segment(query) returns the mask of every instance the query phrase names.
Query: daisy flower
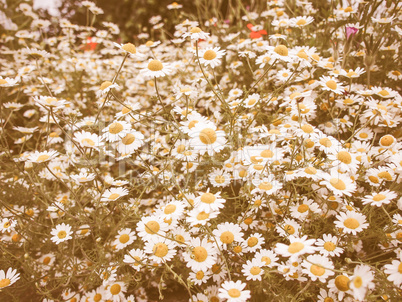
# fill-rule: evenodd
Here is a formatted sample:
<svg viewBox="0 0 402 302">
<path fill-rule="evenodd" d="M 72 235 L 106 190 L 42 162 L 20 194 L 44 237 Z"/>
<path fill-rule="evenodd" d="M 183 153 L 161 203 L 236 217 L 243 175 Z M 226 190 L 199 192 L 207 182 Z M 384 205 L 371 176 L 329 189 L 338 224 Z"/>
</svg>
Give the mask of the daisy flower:
<svg viewBox="0 0 402 302">
<path fill-rule="evenodd" d="M 71 178 L 76 181 L 77 184 L 80 184 L 94 180 L 96 176 L 97 175 L 93 173 L 89 173 L 86 171 L 81 171 L 79 174 L 71 175 Z"/>
<path fill-rule="evenodd" d="M 328 293 L 325 289 L 321 288 L 320 291 L 320 293 L 318 297 L 317 296 L 318 300 L 317 302 L 338 302 L 338 301 L 335 295 L 332 293 L 328 291 Z"/>
<path fill-rule="evenodd" d="M 127 287 L 124 282 L 114 282 L 104 287 L 106 288 L 105 289 L 105 298 L 106 300 L 110 300 L 114 302 L 119 302 L 124 300 L 125 298 L 125 292 L 127 291 Z"/>
<path fill-rule="evenodd" d="M 225 131 L 216 130 L 217 128 L 213 123 L 205 122 L 207 123 L 201 122 L 197 122 L 189 134 L 190 138 L 190 144 L 194 149 L 199 151 L 201 155 L 202 154 L 207 153 L 211 156 L 216 152 L 218 152 L 224 148 L 226 142 L 225 135 Z"/>
<path fill-rule="evenodd" d="M 51 232 L 52 237 L 51 240 L 57 244 L 61 243 L 70 239 L 72 239 L 72 236 L 70 236 L 74 233 L 71 230 L 71 226 L 67 224 L 63 223 L 61 224 L 56 225 L 56 226 Z"/>
<path fill-rule="evenodd" d="M 200 28 L 196 26 L 196 27 L 191 28 L 189 32 L 184 33 L 182 36 L 182 38 L 190 37 L 192 41 L 193 40 L 198 40 L 200 39 L 207 40 L 209 35 L 211 34 L 204 32 L 200 29 Z"/>
<path fill-rule="evenodd" d="M 305 268 L 301 271 L 305 273 L 310 277 L 312 281 L 316 281 L 317 279 L 321 282 L 325 283 L 327 278 L 335 274 L 332 270 L 334 267 L 333 263 L 327 257 L 320 255 L 309 255 L 304 261 L 303 259 L 302 266 Z"/>
<path fill-rule="evenodd" d="M 206 213 L 217 211 L 219 211 L 219 209 L 223 208 L 226 201 L 225 199 L 221 198 L 220 193 L 221 192 L 214 193 L 210 193 L 209 190 L 207 192 L 202 194 L 195 199 L 194 202 L 194 207 L 201 211 L 208 212 Z"/>
<path fill-rule="evenodd" d="M 120 153 L 125 154 L 130 154 L 132 153 L 139 148 L 144 144 L 144 136 L 141 132 L 137 131 L 132 131 L 128 133 L 118 142 L 117 149 Z"/>
<path fill-rule="evenodd" d="M 291 18 L 289 21 L 290 26 L 292 27 L 296 27 L 301 28 L 312 23 L 314 20 L 314 18 L 310 16 L 297 16 L 299 17 Z"/>
<path fill-rule="evenodd" d="M 97 97 L 99 97 L 106 96 L 112 89 L 116 89 L 120 87 L 115 83 L 113 83 L 109 81 L 104 81 L 100 86 L 96 93 Z"/>
<path fill-rule="evenodd" d="M 150 258 L 157 263 L 160 263 L 169 261 L 173 258 L 176 253 L 176 244 L 175 242 L 160 236 L 154 236 L 149 238 L 147 242 L 146 240 L 144 249 L 145 253 L 150 254 Z"/>
<path fill-rule="evenodd" d="M 189 213 L 186 219 L 187 223 L 189 223 L 193 226 L 200 225 L 206 225 L 209 221 L 210 220 L 217 217 L 219 213 L 218 211 L 214 212 L 206 212 L 201 210 L 197 208 L 193 208 Z"/>
<path fill-rule="evenodd" d="M 318 251 L 323 255 L 329 257 L 327 256 L 335 257 L 333 256 L 339 257 L 341 253 L 342 254 L 344 250 L 342 248 L 338 247 L 338 239 L 337 237 L 330 234 L 324 234 L 322 239 L 317 239 L 316 246 L 318 247 Z"/>
<path fill-rule="evenodd" d="M 149 240 L 152 238 L 163 238 L 158 235 L 160 235 L 165 236 L 166 232 L 167 232 L 169 227 L 167 223 L 163 221 L 163 217 L 162 219 L 158 214 L 158 216 L 154 215 L 155 216 L 151 216 L 145 217 L 144 215 L 138 223 L 136 229 L 138 236 L 144 240 Z"/>
<path fill-rule="evenodd" d="M 261 246 L 265 243 L 265 240 L 263 236 L 259 233 L 253 233 L 246 239 L 247 247 L 247 251 L 250 252 L 256 252 L 259 248 L 260 250 Z"/>
<path fill-rule="evenodd" d="M 229 244 L 233 244 L 235 242 L 239 242 L 242 240 L 242 236 L 244 235 L 240 226 L 236 224 L 227 222 L 226 222 L 218 225 L 217 224 L 217 229 L 214 230 L 213 233 L 217 241 L 217 243 L 225 249 L 227 248 Z"/>
<path fill-rule="evenodd" d="M 36 105 L 40 105 L 44 107 L 49 108 L 58 109 L 63 107 L 67 102 L 64 100 L 58 100 L 57 98 L 44 96 L 34 96 L 34 101 Z"/>
<path fill-rule="evenodd" d="M 112 188 L 107 190 L 102 194 L 101 201 L 103 202 L 107 202 L 114 201 L 124 196 L 128 195 L 129 191 L 127 189 L 118 187 L 119 188 Z"/>
<path fill-rule="evenodd" d="M 366 204 L 370 204 L 370 205 L 379 207 L 383 205 L 384 204 L 388 204 L 394 199 L 398 196 L 395 192 L 389 190 L 385 190 L 378 193 L 373 193 L 370 195 L 366 195 L 362 200 L 364 205 Z"/>
<path fill-rule="evenodd" d="M 338 220 L 334 222 L 336 227 L 338 228 L 342 228 L 344 233 L 355 235 L 360 232 L 367 228 L 369 225 L 366 221 L 366 217 L 362 214 L 357 212 L 351 211 L 347 211 L 346 213 L 342 212 L 341 211 L 339 215 L 335 215 Z"/>
<path fill-rule="evenodd" d="M 259 65 L 259 68 L 264 68 L 265 66 L 266 65 L 271 64 L 275 61 L 270 53 L 267 53 L 263 55 L 257 57 L 256 62 L 257 65 Z"/>
<path fill-rule="evenodd" d="M 338 82 L 336 78 L 326 76 L 322 76 L 320 79 L 319 83 L 321 84 L 322 88 L 323 89 L 327 91 L 331 91 L 337 94 L 341 94 L 345 91 L 343 86 Z"/>
<path fill-rule="evenodd" d="M 124 137 L 130 132 L 131 126 L 130 124 L 124 121 L 114 121 L 101 131 L 105 133 L 103 133 L 102 138 L 106 140 L 106 141 L 113 142 L 120 140 Z"/>
<path fill-rule="evenodd" d="M 286 62 L 292 62 L 294 58 L 293 59 L 293 55 L 291 55 L 288 48 L 284 45 L 277 45 L 276 47 L 270 46 L 267 47 L 271 56 L 274 60 L 280 60 Z"/>
<path fill-rule="evenodd" d="M 246 280 L 251 280 L 255 281 L 256 280 L 261 281 L 261 277 L 264 271 L 262 268 L 265 264 L 260 260 L 256 258 L 255 258 L 250 261 L 251 260 L 247 260 L 246 264 L 242 264 L 242 272 L 246 278 Z"/>
<path fill-rule="evenodd" d="M 243 102 L 245 108 L 251 108 L 255 106 L 259 101 L 260 99 L 260 95 L 256 93 L 252 93 L 254 94 L 249 95 Z"/>
<path fill-rule="evenodd" d="M 205 238 L 201 240 L 199 237 L 191 239 L 189 244 L 192 250 L 184 252 L 184 259 L 186 262 L 186 266 L 190 268 L 194 271 L 198 271 L 201 270 L 205 271 L 210 268 L 216 263 L 217 257 L 217 251 L 213 243 L 209 242 Z"/>
<path fill-rule="evenodd" d="M 276 230 L 279 234 L 279 235 L 283 237 L 287 237 L 289 235 L 298 236 L 299 234 L 300 225 L 294 220 L 286 218 L 284 221 L 276 226 Z"/>
<path fill-rule="evenodd" d="M 49 151 L 44 151 L 42 152 L 36 151 L 28 157 L 28 159 L 30 162 L 37 163 L 41 163 L 49 161 L 55 159 L 59 154 L 57 151 L 53 150 Z"/>
<path fill-rule="evenodd" d="M 10 267 L 6 273 L 4 270 L 0 270 L 0 290 L 1 290 L 6 287 L 10 286 L 20 279 L 20 273 L 17 273 L 17 270 Z"/>
<path fill-rule="evenodd" d="M 340 301 L 342 301 L 346 293 L 351 294 L 352 292 L 349 286 L 350 286 L 350 280 L 349 276 L 345 273 L 341 275 L 338 275 L 335 279 L 331 279 L 328 283 L 328 287 L 331 294 L 337 294 L 339 302 Z"/>
<path fill-rule="evenodd" d="M 276 243 L 275 251 L 276 253 L 285 257 L 291 257 L 291 259 L 296 259 L 301 255 L 308 253 L 313 253 L 316 251 L 316 247 L 314 247 L 314 245 L 316 241 L 315 239 L 307 239 L 307 235 L 304 236 L 300 238 L 291 235 L 287 238 L 290 240 L 290 244 L 288 245 L 280 243 Z"/>
<path fill-rule="evenodd" d="M 141 72 L 145 77 L 152 78 L 156 78 L 163 77 L 167 75 L 171 74 L 172 71 L 170 67 L 167 63 L 162 63 L 161 61 L 153 59 L 150 59 L 146 68 L 140 70 L 140 74 Z"/>
<path fill-rule="evenodd" d="M 127 255 L 124 256 L 123 262 L 128 264 L 137 271 L 140 271 L 142 267 L 142 266 L 146 260 L 146 255 L 142 249 L 133 249 L 129 251 Z"/>
<path fill-rule="evenodd" d="M 365 265 L 360 265 L 356 267 L 355 267 L 353 276 L 351 278 L 350 287 L 353 292 L 354 298 L 360 301 L 363 301 L 365 297 L 368 288 L 369 289 L 374 289 L 375 285 L 372 281 L 374 280 L 374 276 L 369 266 Z"/>
<path fill-rule="evenodd" d="M 356 189 L 356 185 L 351 179 L 351 178 L 344 174 L 340 174 L 340 173 L 332 169 L 331 174 L 325 174 L 324 176 L 324 180 L 319 183 L 322 185 L 324 185 L 336 195 L 339 196 L 346 195 L 351 196 L 352 194 Z"/>
<path fill-rule="evenodd" d="M 272 176 L 261 179 L 253 179 L 252 182 L 254 186 L 256 186 L 257 187 L 253 189 L 251 193 L 253 194 L 258 193 L 265 193 L 268 195 L 274 194 L 274 193 L 282 188 L 282 184 L 278 181 L 274 180 Z"/>
<path fill-rule="evenodd" d="M 101 145 L 101 141 L 99 136 L 96 134 L 85 131 L 80 131 L 82 132 L 75 132 L 74 135 L 73 139 L 78 142 L 81 146 L 81 147 L 86 148 L 86 147 L 90 148 L 94 148 Z"/>
<path fill-rule="evenodd" d="M 227 302 L 246 302 L 251 297 L 250 290 L 244 290 L 247 284 L 243 283 L 239 280 L 235 282 L 233 281 L 226 281 L 221 284 L 221 288 L 219 288 L 219 292 L 218 297 L 222 299 L 227 299 Z"/>
<path fill-rule="evenodd" d="M 272 267 L 277 265 L 277 262 L 279 258 L 277 256 L 273 251 L 265 249 L 260 249 L 259 251 L 255 253 L 254 258 L 262 261 L 263 265 L 266 266 L 273 268 Z"/>
<path fill-rule="evenodd" d="M 231 180 L 231 178 L 230 174 L 222 170 L 215 169 L 215 170 L 208 175 L 209 180 L 211 184 L 215 187 L 225 187 L 229 185 Z"/>
<path fill-rule="evenodd" d="M 130 228 L 126 228 L 118 231 L 118 235 L 116 235 L 113 245 L 115 245 L 117 250 L 120 250 L 124 248 L 133 243 L 136 238 L 135 232 L 133 232 Z"/>
<path fill-rule="evenodd" d="M 2 233 L 8 232 L 13 230 L 17 224 L 17 222 L 15 220 L 7 218 L 3 218 L 1 222 L 0 223 L 0 229 Z"/>
<path fill-rule="evenodd" d="M 400 287 L 402 283 L 402 253 L 401 253 L 398 260 L 393 260 L 391 264 L 386 264 L 384 267 L 384 273 L 388 275 L 387 278 L 389 281 L 393 282 L 395 286 Z"/>
<path fill-rule="evenodd" d="M 204 64 L 204 66 L 209 66 L 213 68 L 218 67 L 221 63 L 221 58 L 225 55 L 226 51 L 224 50 L 220 50 L 220 47 L 217 47 L 213 48 L 208 48 L 204 50 L 200 50 L 198 56 L 199 56 L 199 60 L 201 64 Z"/>
</svg>

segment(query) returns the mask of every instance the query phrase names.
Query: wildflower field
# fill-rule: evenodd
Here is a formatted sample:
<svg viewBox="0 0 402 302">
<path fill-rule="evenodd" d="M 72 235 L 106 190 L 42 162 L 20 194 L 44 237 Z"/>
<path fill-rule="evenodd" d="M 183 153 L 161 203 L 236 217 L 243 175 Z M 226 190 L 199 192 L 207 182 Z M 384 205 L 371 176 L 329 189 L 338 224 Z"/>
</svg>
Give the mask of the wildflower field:
<svg viewBox="0 0 402 302">
<path fill-rule="evenodd" d="M 139 25 L 139 32 L 122 32 L 109 13 L 90 1 L 83 1 L 73 9 L 85 16 L 84 22 L 73 22 L 67 16 L 55 17 L 33 9 L 31 1 L 0 0 L 0 301 L 44 302 L 165 301 L 219 302 L 270 301 L 402 301 L 402 46 L 402 3 L 397 0 L 310 0 L 211 0 L 177 1 L 161 7 L 162 15 L 150 13 L 147 23 Z"/>
</svg>

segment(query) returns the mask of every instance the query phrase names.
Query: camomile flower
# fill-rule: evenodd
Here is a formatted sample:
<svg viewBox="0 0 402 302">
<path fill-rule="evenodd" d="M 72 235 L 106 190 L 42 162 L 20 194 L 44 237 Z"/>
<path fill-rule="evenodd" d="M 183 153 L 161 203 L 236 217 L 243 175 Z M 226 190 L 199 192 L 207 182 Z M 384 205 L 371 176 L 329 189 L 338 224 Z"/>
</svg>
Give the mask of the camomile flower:
<svg viewBox="0 0 402 302">
<path fill-rule="evenodd" d="M 264 266 L 264 262 L 257 258 L 253 258 L 251 261 L 249 260 L 244 264 L 242 266 L 242 272 L 243 274 L 246 278 L 246 280 L 251 280 L 255 281 L 256 280 L 261 281 L 261 277 L 264 271 L 262 267 Z"/>
<path fill-rule="evenodd" d="M 128 133 L 123 137 L 122 137 L 117 146 L 117 149 L 120 153 L 125 154 L 130 154 L 141 147 L 144 143 L 144 136 L 141 132 L 137 131 L 132 131 L 132 130 Z"/>
<path fill-rule="evenodd" d="M 353 294 L 354 298 L 360 301 L 364 300 L 368 289 L 374 289 L 375 286 L 373 282 L 374 278 L 374 275 L 371 270 L 369 266 L 365 265 L 359 265 L 355 267 L 353 276 L 351 278 L 350 287 L 353 292 Z"/>
<path fill-rule="evenodd" d="M 273 267 L 278 265 L 277 262 L 279 258 L 277 256 L 272 250 L 262 249 L 261 249 L 255 253 L 254 258 L 262 261 L 263 265 L 264 266 Z"/>
<path fill-rule="evenodd" d="M 319 83 L 321 84 L 322 89 L 326 90 L 327 91 L 331 91 L 337 94 L 341 94 L 345 91 L 343 86 L 338 81 L 336 78 L 325 76 L 321 76 Z"/>
<path fill-rule="evenodd" d="M 189 32 L 184 33 L 182 36 L 182 38 L 190 37 L 192 41 L 193 40 L 197 40 L 201 39 L 205 40 L 208 39 L 208 38 L 210 34 L 203 31 L 198 27 L 196 26 L 192 28 L 191 28 Z"/>
<path fill-rule="evenodd" d="M 156 235 L 157 236 L 150 237 L 146 242 L 145 240 L 145 245 L 144 249 L 145 253 L 149 254 L 150 259 L 158 263 L 166 262 L 171 260 L 177 252 L 175 247 L 177 246 L 175 242 L 160 236 Z"/>
<path fill-rule="evenodd" d="M 133 243 L 136 238 L 135 232 L 134 232 L 129 228 L 124 228 L 126 229 L 119 230 L 117 236 L 116 234 L 115 240 L 113 243 L 114 246 L 115 244 L 116 250 L 120 250 L 124 248 Z"/>
<path fill-rule="evenodd" d="M 340 75 L 344 76 L 351 79 L 353 78 L 357 78 L 364 73 L 365 73 L 365 70 L 362 68 L 358 67 L 354 70 L 352 69 L 346 70 L 342 69 L 340 72 Z"/>
<path fill-rule="evenodd" d="M 259 233 L 253 233 L 246 239 L 247 247 L 247 252 L 255 252 L 261 248 L 261 247 L 265 242 L 265 240 L 263 236 Z"/>
<path fill-rule="evenodd" d="M 172 71 L 169 64 L 165 63 L 162 63 L 161 61 L 154 59 L 150 59 L 148 63 L 146 68 L 141 69 L 140 72 L 141 73 L 146 77 L 151 78 L 156 78 L 163 77 L 167 75 L 171 74 Z"/>
<path fill-rule="evenodd" d="M 360 232 L 367 228 L 370 224 L 366 223 L 366 218 L 363 214 L 353 211 L 347 211 L 346 213 L 342 212 L 339 213 L 339 215 L 336 215 L 337 220 L 334 222 L 336 227 L 338 228 L 342 228 L 344 233 L 351 234 L 355 235 Z"/>
<path fill-rule="evenodd" d="M 120 44 L 113 42 L 114 46 L 115 46 L 121 50 L 126 54 L 129 54 L 131 57 L 139 59 L 144 57 L 144 55 L 138 52 L 134 44 L 130 43 Z"/>
<path fill-rule="evenodd" d="M 149 240 L 154 237 L 157 238 L 157 237 L 162 238 L 164 238 L 160 236 L 165 236 L 167 231 L 169 227 L 167 223 L 163 221 L 163 219 L 159 216 L 149 216 L 147 217 L 143 216 L 137 225 L 136 230 L 138 234 L 138 236 L 144 240 Z"/>
<path fill-rule="evenodd" d="M 143 266 L 144 265 L 147 258 L 146 255 L 142 249 L 131 249 L 124 257 L 123 262 L 128 264 L 137 271 L 140 271 Z"/>
<path fill-rule="evenodd" d="M 344 250 L 338 246 L 338 239 L 337 237 L 330 234 L 324 234 L 322 239 L 317 239 L 316 246 L 318 247 L 318 251 L 324 256 L 339 257 L 341 253 L 342 254 Z"/>
<path fill-rule="evenodd" d="M 129 191 L 127 189 L 118 187 L 119 188 L 111 188 L 107 190 L 102 194 L 101 201 L 103 202 L 107 202 L 114 201 L 124 196 L 128 195 Z"/>
<path fill-rule="evenodd" d="M 53 230 L 52 228 L 51 235 L 53 235 L 54 236 L 50 239 L 57 244 L 66 241 L 73 238 L 72 237 L 71 235 L 74 233 L 71 231 L 71 226 L 67 224 L 63 223 L 62 224 L 58 224 Z"/>
<path fill-rule="evenodd" d="M 228 302 L 246 302 L 251 297 L 250 290 L 244 290 L 247 284 L 243 283 L 239 280 L 235 282 L 233 281 L 226 281 L 221 284 L 221 288 L 219 288 L 219 292 L 218 297 L 222 299 L 226 299 L 227 301 Z"/>
<path fill-rule="evenodd" d="M 387 278 L 389 281 L 393 282 L 395 286 L 400 287 L 402 283 L 402 254 L 400 254 L 397 260 L 393 260 L 391 264 L 388 264 L 384 265 L 384 273 L 388 275 Z"/>
<path fill-rule="evenodd" d="M 351 196 L 352 194 L 356 189 L 356 185 L 351 179 L 351 178 L 344 174 L 342 174 L 336 171 L 337 170 L 332 170 L 330 174 L 326 174 L 325 173 L 324 178 L 325 179 L 320 182 L 321 185 L 325 185 L 328 189 L 332 191 L 334 195 L 340 196 L 344 195 Z"/>
<path fill-rule="evenodd" d="M 200 285 L 207 282 L 211 277 L 212 275 L 212 273 L 207 271 L 200 270 L 198 271 L 189 273 L 189 278 L 194 284 L 199 285 Z M 196 299 L 195 301 L 198 301 L 196 302 L 200 301 Z M 209 299 L 205 300 L 207 302 L 208 300 Z"/>
<path fill-rule="evenodd" d="M 273 46 L 269 46 L 267 47 L 271 56 L 274 60 L 280 60 L 286 62 L 292 62 L 294 59 L 293 55 L 292 55 L 287 46 L 280 44 L 282 45 Z"/>
<path fill-rule="evenodd" d="M 232 244 L 235 242 L 239 242 L 243 240 L 242 236 L 244 235 L 242 231 L 242 229 L 239 225 L 232 223 L 226 222 L 218 225 L 217 226 L 217 227 L 213 232 L 218 244 L 224 248 L 222 249 L 227 249 L 228 245 Z"/>
<path fill-rule="evenodd" d="M 71 175 L 71 178 L 78 184 L 80 184 L 94 180 L 96 176 L 97 175 L 93 173 L 89 173 L 85 171 L 82 171 L 78 174 Z"/>
<path fill-rule="evenodd" d="M 332 161 L 332 166 L 335 167 L 341 171 L 351 172 L 354 173 L 357 171 L 359 162 L 356 159 L 354 154 L 345 149 L 340 149 L 331 154 L 328 154 L 328 159 Z"/>
<path fill-rule="evenodd" d="M 230 174 L 227 172 L 223 170 L 214 169 L 208 176 L 210 183 L 215 187 L 226 187 L 230 184 L 231 178 Z"/>
<path fill-rule="evenodd" d="M 130 132 L 131 126 L 130 124 L 124 121 L 114 121 L 102 130 L 103 133 L 102 138 L 110 142 L 115 142 L 120 140 L 124 137 Z"/>
<path fill-rule="evenodd" d="M 199 122 L 195 124 L 195 125 L 189 133 L 190 138 L 190 145 L 201 154 L 207 153 L 211 156 L 216 152 L 218 152 L 224 148 L 226 141 L 225 136 L 225 132 L 220 130 L 216 130 L 217 128 L 214 123 L 206 122 Z"/>
<path fill-rule="evenodd" d="M 259 101 L 260 99 L 260 95 L 256 93 L 254 93 L 250 95 L 243 101 L 242 105 L 243 104 L 245 108 L 251 108 L 255 106 Z"/>
<path fill-rule="evenodd" d="M 121 282 L 117 281 L 119 282 L 114 282 L 105 286 L 105 298 L 106 300 L 110 300 L 114 302 L 118 302 L 123 301 L 124 298 L 125 300 L 125 292 L 127 291 L 127 287 L 125 283 Z"/>
<path fill-rule="evenodd" d="M 310 16 L 297 16 L 299 17 L 291 18 L 289 21 L 291 27 L 296 27 L 301 28 L 310 24 L 314 21 L 314 18 Z"/>
<path fill-rule="evenodd" d="M 20 273 L 17 273 L 17 270 L 10 267 L 6 273 L 4 270 L 0 270 L 0 290 L 1 290 L 6 287 L 10 286 L 20 279 Z"/>
<path fill-rule="evenodd" d="M 196 271 L 202 270 L 205 271 L 209 269 L 216 263 L 218 251 L 216 249 L 213 243 L 210 242 L 206 239 L 201 239 L 199 237 L 191 239 L 189 244 L 190 250 L 183 253 L 183 255 L 186 262 L 186 266 L 190 268 L 191 270 Z"/>
<path fill-rule="evenodd" d="M 266 64 L 267 65 L 271 65 L 274 61 L 274 60 L 271 54 L 270 53 L 266 53 L 266 54 L 261 55 L 257 57 L 256 62 L 257 65 L 259 65 L 259 68 L 264 68 Z"/>
<path fill-rule="evenodd" d="M 205 193 L 203 193 L 194 200 L 194 207 L 201 211 L 208 212 L 206 213 L 217 211 L 219 211 L 219 209 L 223 208 L 226 201 L 225 199 L 221 198 L 220 193 L 221 192 L 214 193 L 210 193 L 208 188 L 208 191 Z"/>
<path fill-rule="evenodd" d="M 268 195 L 274 194 L 279 190 L 282 188 L 282 184 L 278 181 L 274 180 L 272 176 L 268 177 L 266 177 L 262 179 L 253 179 L 252 182 L 255 187 L 252 191 L 251 193 L 253 194 L 258 193 L 264 193 Z"/>
<path fill-rule="evenodd" d="M 3 218 L 1 222 L 0 223 L 0 229 L 2 233 L 8 232 L 14 230 L 15 226 L 17 225 L 17 221 L 13 220 L 15 219 Z"/>
<path fill-rule="evenodd" d="M 333 270 L 334 268 L 333 262 L 324 256 L 315 254 L 316 255 L 309 255 L 304 261 L 303 259 L 302 265 L 304 268 L 302 272 L 307 274 L 311 279 L 312 281 L 316 281 L 317 279 L 321 282 L 325 283 L 327 278 L 335 274 Z"/>
<path fill-rule="evenodd" d="M 117 89 L 120 87 L 115 83 L 113 83 L 109 81 L 104 81 L 100 86 L 96 93 L 97 97 L 100 97 L 105 96 L 113 89 Z"/>
<path fill-rule="evenodd" d="M 100 137 L 96 134 L 95 133 L 91 133 L 83 130 L 80 132 L 75 132 L 74 135 L 73 139 L 79 143 L 81 147 L 86 148 L 95 148 L 101 145 L 102 144 L 101 141 Z"/>
<path fill-rule="evenodd" d="M 300 225 L 294 220 L 286 218 L 286 219 L 283 220 L 283 222 L 278 224 L 275 229 L 279 234 L 280 236 L 285 237 L 290 236 L 288 235 L 298 236 L 299 234 Z"/>
<path fill-rule="evenodd" d="M 0 77 L 0 87 L 10 87 L 18 85 L 19 79 L 17 78 L 13 79 L 8 77 L 4 78 L 1 75 Z"/>
<path fill-rule="evenodd" d="M 28 160 L 31 162 L 36 163 L 40 163 L 47 162 L 56 158 L 59 154 L 57 151 L 53 150 L 49 151 L 44 151 L 42 152 L 36 151 L 28 157 Z"/>
<path fill-rule="evenodd" d="M 317 302 L 338 302 L 338 301 L 335 295 L 329 291 L 326 290 L 322 288 L 321 287 L 319 296 L 317 296 L 318 300 Z"/>
<path fill-rule="evenodd" d="M 352 294 L 352 292 L 350 288 L 350 284 L 351 280 L 349 276 L 345 273 L 344 273 L 340 275 L 339 275 L 335 278 L 330 280 L 328 283 L 328 288 L 331 294 L 337 294 L 338 300 L 342 301 L 346 293 L 347 294 Z"/>
<path fill-rule="evenodd" d="M 383 205 L 384 204 L 388 204 L 394 199 L 398 196 L 395 192 L 388 190 L 384 190 L 386 191 L 381 191 L 378 193 L 373 193 L 370 195 L 366 195 L 362 200 L 364 205 L 366 204 L 370 204 L 370 205 L 379 207 Z"/>
<path fill-rule="evenodd" d="M 204 50 L 200 50 L 198 54 L 200 63 L 204 65 L 205 66 L 209 66 L 213 68 L 218 67 L 221 63 L 221 58 L 225 55 L 226 51 L 224 50 L 220 50 L 220 47 L 216 47 L 212 48 L 208 48 Z"/>
<path fill-rule="evenodd" d="M 312 200 L 305 198 L 303 198 L 299 203 L 295 205 L 290 207 L 291 215 L 294 218 L 303 220 L 303 219 L 307 218 L 308 215 L 312 213 L 318 213 L 320 212 L 319 205 Z"/>
<path fill-rule="evenodd" d="M 304 236 L 300 238 L 290 235 L 288 238 L 290 242 L 290 244 L 288 245 L 280 243 L 276 243 L 275 251 L 276 253 L 285 257 L 291 257 L 291 259 L 296 259 L 301 255 L 308 253 L 314 253 L 317 249 L 314 245 L 316 241 L 315 239 L 307 239 L 307 235 Z"/>
<path fill-rule="evenodd" d="M 189 224 L 193 226 L 201 225 L 205 225 L 212 219 L 217 217 L 219 213 L 218 211 L 212 212 L 214 211 L 208 212 L 206 212 L 197 208 L 193 208 L 188 214 L 186 219 L 187 223 L 191 223 Z"/>
</svg>

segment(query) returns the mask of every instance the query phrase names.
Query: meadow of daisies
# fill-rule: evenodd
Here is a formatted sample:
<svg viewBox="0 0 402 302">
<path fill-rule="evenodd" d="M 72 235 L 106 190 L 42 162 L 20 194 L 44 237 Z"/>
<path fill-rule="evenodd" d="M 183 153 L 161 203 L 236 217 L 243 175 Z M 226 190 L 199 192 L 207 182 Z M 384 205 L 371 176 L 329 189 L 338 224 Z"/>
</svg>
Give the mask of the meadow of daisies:
<svg viewBox="0 0 402 302">
<path fill-rule="evenodd" d="M 168 4 L 165 17 L 154 16 L 131 41 L 122 41 L 118 25 L 102 20 L 103 11 L 92 2 L 84 0 L 77 9 L 87 13 L 87 24 L 75 24 L 64 18 L 44 20 L 27 2 L 1 2 L 0 79 L 0 301 L 68 301 L 72 302 L 127 301 L 231 301 L 400 301 L 402 294 L 402 130 L 402 61 L 401 57 L 402 7 L 400 1 L 299 1 L 253 1 L 248 7 L 240 1 L 230 1 L 226 17 L 218 13 L 213 1 L 198 1 L 197 11 L 191 17 L 181 12 L 187 2 Z M 175 31 L 165 31 L 165 22 L 173 23 Z"/>
</svg>

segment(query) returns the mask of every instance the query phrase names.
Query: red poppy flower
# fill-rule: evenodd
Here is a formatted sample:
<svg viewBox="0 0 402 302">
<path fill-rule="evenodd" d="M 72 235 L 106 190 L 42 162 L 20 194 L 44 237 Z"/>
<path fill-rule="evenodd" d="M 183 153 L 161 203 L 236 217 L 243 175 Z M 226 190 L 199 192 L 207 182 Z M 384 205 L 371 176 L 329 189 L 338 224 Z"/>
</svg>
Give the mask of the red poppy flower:
<svg viewBox="0 0 402 302">
<path fill-rule="evenodd" d="M 85 43 L 82 47 L 82 48 L 84 51 L 88 51 L 92 50 L 91 51 L 95 50 L 96 47 L 98 43 L 96 42 L 96 38 L 92 39 L 92 37 L 88 37 L 86 42 Z"/>
<path fill-rule="evenodd" d="M 264 30 L 254 31 L 252 30 L 253 26 L 250 22 L 248 25 L 247 23 L 247 27 L 252 31 L 249 35 L 251 39 L 255 39 L 263 37 L 261 36 L 263 35 L 267 35 L 267 32 Z"/>
</svg>

